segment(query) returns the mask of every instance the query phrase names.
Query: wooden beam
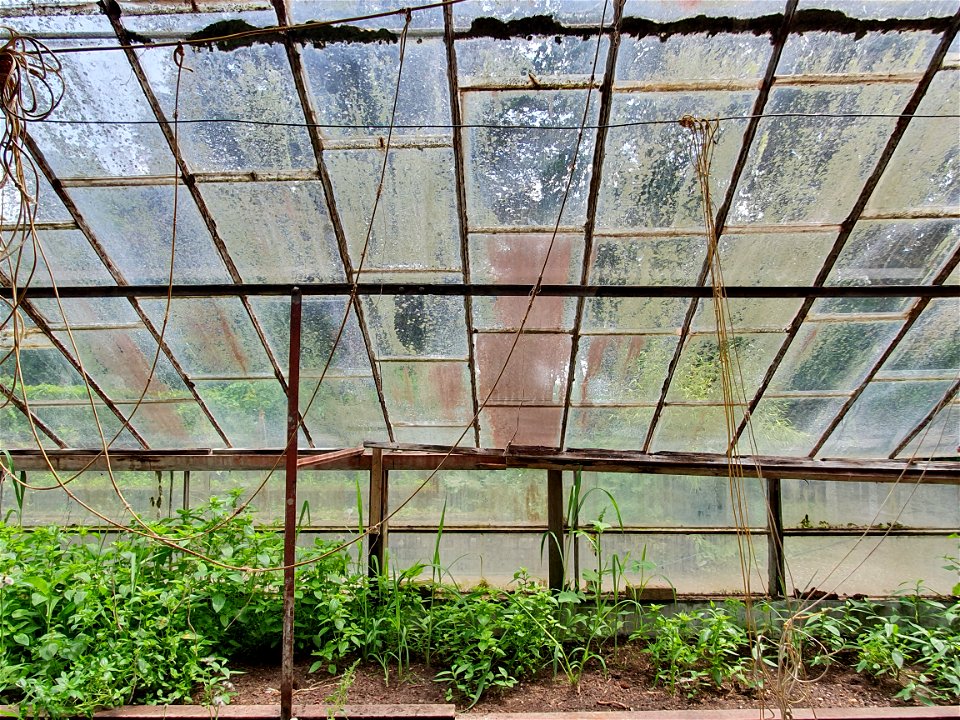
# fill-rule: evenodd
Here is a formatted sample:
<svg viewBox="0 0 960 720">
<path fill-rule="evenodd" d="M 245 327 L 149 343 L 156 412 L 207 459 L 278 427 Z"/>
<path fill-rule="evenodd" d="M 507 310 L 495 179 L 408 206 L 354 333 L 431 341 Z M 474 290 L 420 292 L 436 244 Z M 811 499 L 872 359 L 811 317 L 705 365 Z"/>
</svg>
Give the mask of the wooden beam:
<svg viewBox="0 0 960 720">
<path fill-rule="evenodd" d="M 384 466 L 382 449 L 374 447 L 371 457 L 368 506 L 369 506 L 368 565 L 368 572 L 371 577 L 386 572 L 386 558 L 387 530 L 385 519 L 388 512 L 388 473 Z"/>
<path fill-rule="evenodd" d="M 564 577 L 564 559 L 563 554 L 564 532 L 564 512 L 562 470 L 547 470 L 547 476 L 548 556 L 549 578 L 549 588 L 559 591 L 563 589 Z"/>
</svg>

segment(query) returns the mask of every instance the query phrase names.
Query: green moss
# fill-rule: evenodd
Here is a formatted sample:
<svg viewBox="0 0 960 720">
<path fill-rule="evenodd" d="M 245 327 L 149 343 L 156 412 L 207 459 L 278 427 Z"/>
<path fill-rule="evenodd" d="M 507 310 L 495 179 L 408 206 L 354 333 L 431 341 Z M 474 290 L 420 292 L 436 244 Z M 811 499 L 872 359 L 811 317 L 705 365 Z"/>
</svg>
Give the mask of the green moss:
<svg viewBox="0 0 960 720">
<path fill-rule="evenodd" d="M 283 42 L 283 29 L 279 27 L 259 28 L 240 19 L 217 21 L 186 38 L 193 44 L 204 44 L 208 41 L 222 51 L 230 51 L 259 44 L 271 44 Z M 396 34 L 386 29 L 371 30 L 350 25 L 334 25 L 317 21 L 313 21 L 288 31 L 294 41 L 322 48 L 331 43 L 395 43 L 399 40 Z"/>
</svg>

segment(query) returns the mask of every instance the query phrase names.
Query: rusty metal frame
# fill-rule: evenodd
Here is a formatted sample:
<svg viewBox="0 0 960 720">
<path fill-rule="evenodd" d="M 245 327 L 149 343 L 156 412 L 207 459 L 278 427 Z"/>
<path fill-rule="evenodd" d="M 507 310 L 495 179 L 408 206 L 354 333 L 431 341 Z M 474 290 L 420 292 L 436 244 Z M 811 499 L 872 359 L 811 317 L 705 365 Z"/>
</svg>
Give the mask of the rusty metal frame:
<svg viewBox="0 0 960 720">
<path fill-rule="evenodd" d="M 66 449 L 68 446 L 45 422 L 35 415 L 17 395 L 13 390 L 7 388 L 4 384 L 0 383 L 0 395 L 4 396 L 7 400 L 19 410 L 34 426 L 40 430 L 61 449 Z M 0 403 L 1 407 L 5 403 Z"/>
<path fill-rule="evenodd" d="M 172 154 L 184 183 L 209 233 L 211 240 L 229 275 L 235 283 L 242 283 L 242 278 L 231 256 L 201 193 L 198 184 L 181 152 L 171 125 L 157 98 L 134 49 L 129 45 L 130 37 L 120 18 L 120 10 L 116 0 L 105 0 L 102 9 L 119 41 L 125 46 L 123 51 Z M 261 343 L 278 382 L 286 396 L 289 389 L 275 354 L 269 344 L 262 326 L 248 298 L 241 295 L 240 300 Z M 304 435 L 312 448 L 313 442 L 309 430 L 301 414 L 300 420 Z"/>
<path fill-rule="evenodd" d="M 303 112 L 323 189 L 329 218 L 334 232 L 346 279 L 354 285 L 358 279 L 352 264 L 345 232 L 338 210 L 332 181 L 325 159 L 325 141 L 318 128 L 316 112 L 300 50 L 289 34 L 284 34 L 284 45 L 291 72 Z M 382 380 L 361 301 L 356 292 L 351 292 L 351 302 L 363 339 L 388 436 L 392 441 L 394 434 L 384 393 Z M 289 26 L 289 22 L 285 0 L 271 0 L 280 27 Z"/>
<path fill-rule="evenodd" d="M 790 30 L 799 0 L 787 0 L 783 15 L 783 20 L 775 36 L 772 36 L 773 46 L 763 78 L 751 112 L 752 117 L 745 129 L 740 149 L 722 205 L 718 208 L 715 223 L 718 239 L 724 231 L 727 216 L 736 194 L 738 184 L 745 167 L 762 117 L 776 78 L 776 70 L 786 43 L 790 35 Z M 645 452 L 650 449 L 674 375 L 685 347 L 699 302 L 696 298 L 689 305 L 681 328 L 680 339 L 669 364 L 658 403 L 650 422 L 642 448 Z M 706 257 L 697 280 L 697 285 L 704 285 L 708 276 L 709 268 Z"/>
<path fill-rule="evenodd" d="M 31 136 L 27 135 L 24 141 L 34 161 L 49 183 L 72 218 L 77 229 L 84 235 L 93 251 L 101 261 L 118 286 L 125 286 L 129 284 L 118 267 L 114 263 L 60 180 Z M 136 298 L 130 296 L 128 300 L 144 326 L 158 344 L 161 350 L 177 373 L 199 407 L 227 447 L 232 447 L 231 442 L 207 405 L 197 391 L 193 382 Z"/>
<path fill-rule="evenodd" d="M 849 214 L 841 224 L 841 229 L 814 282 L 814 286 L 823 286 L 828 278 L 848 239 L 854 230 L 908 127 L 915 113 L 938 72 L 960 27 L 960 11 L 957 11 L 945 32 L 922 77 L 903 110 L 874 166 Z M 782 361 L 801 329 L 814 302 L 814 298 L 807 298 L 800 307 L 789 328 L 783 343 L 771 362 L 734 435 L 733 444 L 737 443 L 745 430 L 752 414 L 757 408 Z M 896 344 L 887 350 L 892 352 Z M 898 343 L 902 334 L 897 335 Z M 823 437 L 817 444 L 822 445 Z"/>
<path fill-rule="evenodd" d="M 941 399 L 915 427 L 903 437 L 894 450 L 887 458 L 894 459 L 901 454 L 908 445 L 935 419 L 937 415 L 947 407 L 957 395 L 960 390 L 960 380 L 956 380 L 953 384 L 945 393 Z M 960 454 L 960 448 L 957 453 Z"/>
</svg>

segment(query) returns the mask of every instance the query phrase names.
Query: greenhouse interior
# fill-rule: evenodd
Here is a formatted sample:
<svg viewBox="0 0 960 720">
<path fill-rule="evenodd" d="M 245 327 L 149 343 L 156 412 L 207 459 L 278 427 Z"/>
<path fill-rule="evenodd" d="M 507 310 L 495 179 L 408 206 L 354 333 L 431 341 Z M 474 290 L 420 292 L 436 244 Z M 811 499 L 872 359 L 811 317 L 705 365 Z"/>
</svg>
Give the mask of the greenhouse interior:
<svg viewBox="0 0 960 720">
<path fill-rule="evenodd" d="M 954 717 L 960 694 L 960 5 L 952 0 L 231 0 L 0 0 L 3 130 L 0 206 L 0 715 L 62 717 L 222 717 L 548 717 L 592 711 L 614 718 L 741 709 L 742 717 L 890 717 Z M 866 714 L 848 715 L 816 687 L 831 680 Z M 245 686 L 270 667 L 269 693 Z"/>
</svg>

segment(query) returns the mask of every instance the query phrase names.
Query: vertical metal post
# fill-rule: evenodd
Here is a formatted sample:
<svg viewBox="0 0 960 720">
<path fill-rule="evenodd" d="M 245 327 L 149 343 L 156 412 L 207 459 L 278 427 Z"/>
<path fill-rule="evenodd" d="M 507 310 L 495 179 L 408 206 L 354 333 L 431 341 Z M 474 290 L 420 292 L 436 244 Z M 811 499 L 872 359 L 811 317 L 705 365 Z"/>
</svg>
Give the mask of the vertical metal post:
<svg viewBox="0 0 960 720">
<path fill-rule="evenodd" d="M 183 510 L 189 510 L 190 506 L 191 479 L 190 470 L 185 470 L 183 473 L 183 489 L 182 506 Z"/>
<path fill-rule="evenodd" d="M 562 590 L 564 579 L 564 559 L 563 554 L 564 532 L 564 516 L 562 470 L 547 470 L 547 508 L 548 530 L 548 553 L 549 587 L 553 590 Z"/>
<path fill-rule="evenodd" d="M 786 592 L 785 577 L 784 539 L 781 488 L 781 479 L 767 478 L 766 482 L 768 513 L 768 594 L 773 599 L 783 598 Z"/>
<path fill-rule="evenodd" d="M 369 547 L 368 562 L 368 571 L 371 578 L 386 571 L 386 555 L 387 529 L 384 519 L 387 514 L 388 492 L 388 476 L 383 464 L 383 451 L 379 448 L 372 448 L 369 488 L 369 523 L 367 527 L 371 528 L 368 538 Z"/>
<path fill-rule="evenodd" d="M 299 384 L 301 333 L 301 294 L 299 288 L 294 288 L 291 295 L 289 361 L 288 380 L 287 444 L 285 450 L 286 472 L 284 520 L 284 582 L 283 605 L 282 667 L 280 709 L 281 720 L 290 720 L 292 713 L 294 634 L 295 553 L 296 533 L 297 478 L 299 414 Z"/>
</svg>

